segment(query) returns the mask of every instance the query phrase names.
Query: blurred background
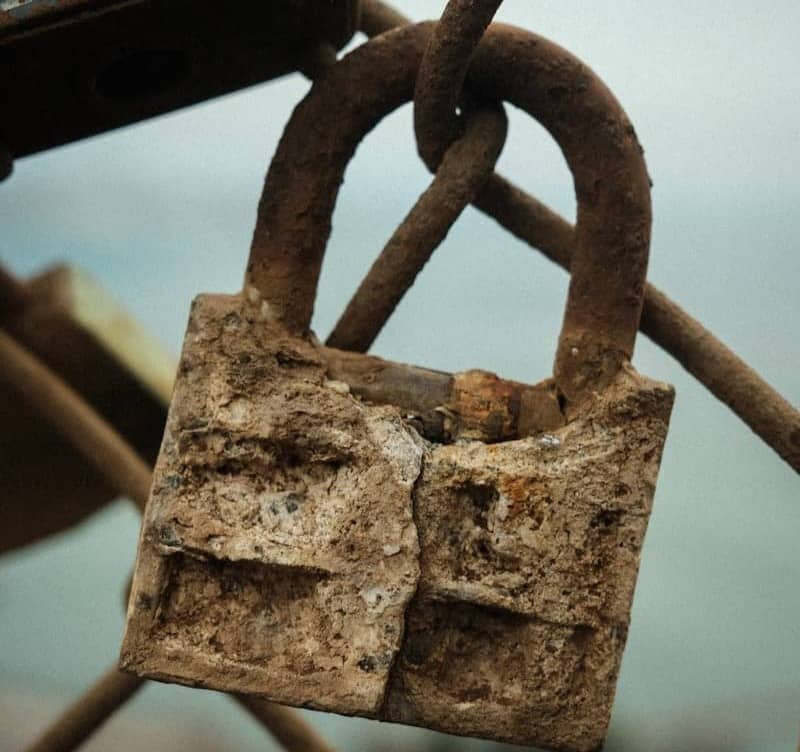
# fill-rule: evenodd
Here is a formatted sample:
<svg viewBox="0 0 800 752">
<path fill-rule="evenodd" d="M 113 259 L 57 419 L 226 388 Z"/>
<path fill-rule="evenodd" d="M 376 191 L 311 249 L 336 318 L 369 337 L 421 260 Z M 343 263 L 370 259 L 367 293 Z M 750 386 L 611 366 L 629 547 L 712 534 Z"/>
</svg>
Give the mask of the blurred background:
<svg viewBox="0 0 800 752">
<path fill-rule="evenodd" d="M 541 1 L 506 0 L 497 17 L 553 39 L 586 61 L 614 91 L 635 125 L 653 178 L 654 228 L 649 278 L 729 345 L 794 404 L 800 403 L 800 248 L 798 169 L 800 165 L 800 4 L 793 0 L 769 2 Z M 785 750 L 797 747 L 800 715 L 800 485 L 794 472 L 671 359 L 641 336 L 634 363 L 641 372 L 676 385 L 677 397 L 649 528 L 607 750 Z M 310 84 L 296 74 L 138 125 L 16 162 L 14 175 L 0 186 L 0 260 L 22 276 L 64 259 L 87 270 L 177 356 L 192 299 L 198 292 L 234 292 L 241 282 L 263 177 L 285 121 Z M 139 518 L 132 505 L 121 499 L 75 530 L 0 559 L 0 749 L 17 750 L 116 659 L 123 625 L 121 597 L 135 552 Z M 372 349 L 381 356 L 447 370 L 481 367 L 529 383 L 549 375 L 566 293 L 567 275 L 474 210 L 466 210 Z M 373 259 L 430 179 L 416 153 L 408 105 L 386 120 L 362 145 L 348 171 L 337 207 L 313 323 L 320 337 L 326 335 Z M 272 749 L 271 740 L 236 707 L 216 693 L 150 684 L 93 739 L 89 749 Z M 510 133 L 498 170 L 572 219 L 575 206 L 568 170 L 556 146 L 535 122 L 510 108 Z M 373 722 L 309 713 L 305 714 L 339 750 L 491 750 L 500 746 Z M 395 4 L 416 20 L 438 17 L 445 3 L 404 0 Z"/>
</svg>

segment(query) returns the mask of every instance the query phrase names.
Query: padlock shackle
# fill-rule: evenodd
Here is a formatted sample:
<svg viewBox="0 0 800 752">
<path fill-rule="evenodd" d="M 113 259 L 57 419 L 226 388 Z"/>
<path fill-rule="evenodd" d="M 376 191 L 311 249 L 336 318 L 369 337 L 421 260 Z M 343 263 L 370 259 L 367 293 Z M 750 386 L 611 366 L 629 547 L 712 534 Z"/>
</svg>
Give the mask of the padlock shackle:
<svg viewBox="0 0 800 752">
<path fill-rule="evenodd" d="M 478 46 L 466 77 L 468 87 L 482 97 L 510 102 L 535 117 L 558 142 L 573 176 L 577 203 L 574 252 L 569 292 L 554 370 L 557 383 L 569 400 L 577 400 L 590 391 L 602 388 L 632 354 L 643 300 L 651 227 L 650 184 L 642 153 L 633 128 L 620 105 L 600 79 L 580 60 L 548 40 L 518 28 L 493 23 Z M 308 331 L 335 200 L 347 165 L 361 140 L 382 118 L 413 97 L 417 72 L 434 24 L 422 23 L 390 31 L 360 46 L 325 73 L 296 108 L 284 132 L 268 172 L 259 207 L 245 283 L 247 297 L 258 302 L 262 314 L 277 317 L 291 331 L 299 335 Z"/>
</svg>

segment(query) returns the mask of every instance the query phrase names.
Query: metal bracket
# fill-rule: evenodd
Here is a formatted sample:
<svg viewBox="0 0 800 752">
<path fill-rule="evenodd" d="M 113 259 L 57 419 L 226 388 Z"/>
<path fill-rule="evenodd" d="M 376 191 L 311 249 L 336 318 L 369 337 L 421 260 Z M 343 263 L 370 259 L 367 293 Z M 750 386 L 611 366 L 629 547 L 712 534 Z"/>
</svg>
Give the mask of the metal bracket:
<svg viewBox="0 0 800 752">
<path fill-rule="evenodd" d="M 358 23 L 358 0 L 334 0 L 322 3 L 305 0 L 276 0 L 268 3 L 248 1 L 227 5 L 201 0 L 4 0 L 0 5 L 0 143 L 15 159 L 129 124 L 295 71 L 308 49 L 322 41 L 341 47 L 350 39 Z"/>
</svg>

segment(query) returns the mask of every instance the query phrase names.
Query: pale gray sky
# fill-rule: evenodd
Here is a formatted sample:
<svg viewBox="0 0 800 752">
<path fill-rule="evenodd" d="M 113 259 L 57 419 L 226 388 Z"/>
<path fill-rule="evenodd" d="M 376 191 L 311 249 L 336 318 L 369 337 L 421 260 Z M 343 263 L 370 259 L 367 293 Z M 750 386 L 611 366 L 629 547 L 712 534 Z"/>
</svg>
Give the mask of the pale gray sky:
<svg viewBox="0 0 800 752">
<path fill-rule="evenodd" d="M 654 223 L 650 278 L 742 355 L 794 404 L 800 403 L 800 350 L 798 346 L 800 107 L 800 2 L 527 2 L 506 0 L 497 17 L 549 37 L 584 59 L 611 87 L 635 124 L 653 179 Z M 635 363 L 641 371 L 676 385 L 677 399 L 648 535 L 612 724 L 610 749 L 693 749 L 705 749 L 778 750 L 796 745 L 800 720 L 800 488 L 795 474 L 667 356 L 640 337 Z M 264 171 L 289 113 L 309 84 L 293 76 L 144 124 L 18 162 L 13 177 L 0 187 L 0 259 L 22 274 L 63 259 L 86 268 L 177 354 L 192 296 L 201 291 L 234 291 L 241 281 Z M 567 276 L 474 211 L 467 210 L 377 343 L 374 351 L 389 357 L 452 370 L 478 366 L 531 382 L 548 375 L 564 301 Z M 121 629 L 120 594 L 135 547 L 137 519 L 121 502 L 75 533 L 0 562 L 0 683 L 50 693 L 54 708 L 115 658 Z M 415 153 L 408 106 L 382 124 L 359 149 L 340 195 L 314 322 L 324 336 L 373 258 L 429 179 Z M 500 170 L 569 217 L 575 211 L 570 179 L 559 151 L 537 124 L 514 111 Z M 219 699 L 165 687 L 147 690 L 130 711 L 155 723 L 188 717 L 237 733 L 241 749 L 263 748 L 259 737 Z M 375 724 L 314 716 L 345 748 L 362 749 Z M 383 747 L 400 750 L 417 733 L 381 726 Z M 403 2 L 404 12 L 417 19 L 436 16 L 443 2 Z"/>
</svg>

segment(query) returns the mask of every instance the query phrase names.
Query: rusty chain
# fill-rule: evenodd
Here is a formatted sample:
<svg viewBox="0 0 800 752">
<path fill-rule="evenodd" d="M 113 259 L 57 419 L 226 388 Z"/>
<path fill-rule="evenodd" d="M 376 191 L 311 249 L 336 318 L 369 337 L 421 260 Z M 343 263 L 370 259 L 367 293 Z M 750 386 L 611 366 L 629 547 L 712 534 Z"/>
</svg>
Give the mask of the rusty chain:
<svg viewBox="0 0 800 752">
<path fill-rule="evenodd" d="M 793 468 L 800 473 L 800 413 L 755 371 L 703 326 L 649 282 L 645 287 L 640 326 L 642 332 L 669 353 L 716 397 L 731 408 L 755 433 Z M 473 204 L 517 237 L 542 252 L 570 272 L 575 243 L 574 228 L 568 221 L 498 174 L 493 174 Z M 411 21 L 379 0 L 363 0 L 360 29 L 369 36 L 380 35 Z M 437 36 L 444 47 L 435 53 L 434 61 L 456 72 L 468 67 L 472 48 L 465 44 L 454 44 L 452 51 L 455 60 L 445 63 L 448 52 L 446 45 L 453 35 L 442 34 Z M 477 16 L 478 21 L 469 26 L 474 41 L 480 23 L 488 23 L 486 6 L 482 6 Z M 449 111 L 455 95 L 445 89 L 443 96 Z M 423 114 L 429 106 L 437 113 L 439 104 L 421 101 Z M 425 115 L 418 116 L 415 110 L 415 118 L 428 122 Z M 430 152 L 420 144 L 422 156 Z M 427 165 L 435 170 L 435 162 Z M 465 8 L 474 5 L 465 1 Z"/>
</svg>

